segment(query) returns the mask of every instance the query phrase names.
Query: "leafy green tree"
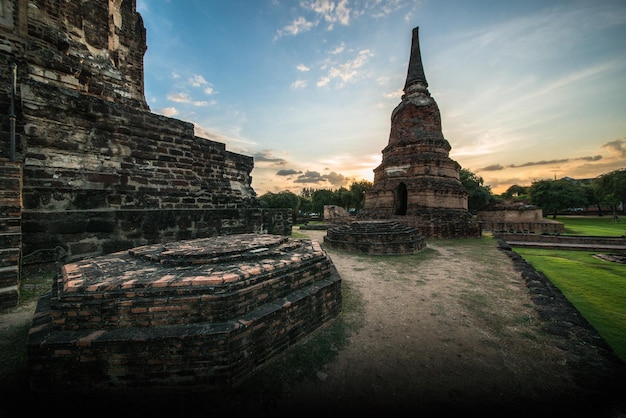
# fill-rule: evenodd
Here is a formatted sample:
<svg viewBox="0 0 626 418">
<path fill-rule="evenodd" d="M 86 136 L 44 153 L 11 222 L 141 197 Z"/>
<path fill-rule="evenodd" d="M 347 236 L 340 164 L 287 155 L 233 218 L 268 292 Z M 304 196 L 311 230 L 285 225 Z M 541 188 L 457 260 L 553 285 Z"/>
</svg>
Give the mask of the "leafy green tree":
<svg viewBox="0 0 626 418">
<path fill-rule="evenodd" d="M 324 205 L 329 205 L 336 204 L 335 192 L 327 189 L 319 189 L 314 191 L 312 195 L 311 206 L 311 211 L 318 213 L 323 214 Z"/>
<path fill-rule="evenodd" d="M 529 188 L 530 202 L 542 208 L 545 214 L 552 213 L 553 219 L 556 218 L 558 211 L 572 207 L 583 207 L 588 206 L 588 201 L 582 186 L 579 182 L 563 179 L 558 180 L 542 180 L 534 182 Z"/>
<path fill-rule="evenodd" d="M 267 208 L 292 208 L 292 216 L 295 223 L 295 218 L 300 205 L 300 198 L 292 192 L 288 191 L 281 191 L 283 192 L 276 193 L 268 192 L 259 197 L 262 205 Z"/>
<path fill-rule="evenodd" d="M 623 208 L 626 201 L 626 169 L 620 169 L 601 175 L 593 181 L 592 186 L 596 192 L 596 196 L 600 205 L 610 206 L 612 210 L 614 218 L 617 219 L 617 211 L 620 206 Z"/>
<path fill-rule="evenodd" d="M 511 186 L 503 193 L 503 196 L 507 198 L 511 198 L 515 197 L 520 198 L 528 194 L 528 187 L 522 186 L 516 184 Z"/>
<path fill-rule="evenodd" d="M 460 178 L 461 182 L 467 191 L 468 193 L 468 209 L 472 214 L 483 208 L 494 199 L 489 186 L 485 186 L 483 178 L 466 169 L 461 169 L 460 174 Z"/>
<path fill-rule="evenodd" d="M 366 180 L 361 180 L 363 181 L 353 182 L 350 187 L 350 192 L 352 196 L 351 204 L 349 208 L 353 208 L 359 210 L 363 208 L 365 199 L 365 194 L 373 187 L 373 183 Z"/>
</svg>

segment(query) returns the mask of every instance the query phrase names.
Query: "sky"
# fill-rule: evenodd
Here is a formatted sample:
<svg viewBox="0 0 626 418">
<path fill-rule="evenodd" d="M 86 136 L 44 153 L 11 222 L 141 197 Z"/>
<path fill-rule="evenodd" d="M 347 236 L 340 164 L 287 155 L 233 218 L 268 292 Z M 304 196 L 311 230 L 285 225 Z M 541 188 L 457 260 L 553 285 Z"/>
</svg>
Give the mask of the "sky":
<svg viewBox="0 0 626 418">
<path fill-rule="evenodd" d="M 145 96 L 152 112 L 193 123 L 196 135 L 224 143 L 227 150 L 253 157 L 252 186 L 258 195 L 288 190 L 298 194 L 304 188 L 335 190 L 361 180 L 373 181 L 373 170 L 382 160 L 382 149 L 388 144 L 391 112 L 400 102 L 407 73 L 412 29 L 418 26 L 422 60 L 429 89 L 441 112 L 443 134 L 451 146 L 450 157 L 478 176 L 498 195 L 512 185 L 530 186 L 534 181 L 567 177 L 591 178 L 626 166 L 626 0 L 136 0 L 146 28 L 148 48 L 144 58 Z"/>
</svg>

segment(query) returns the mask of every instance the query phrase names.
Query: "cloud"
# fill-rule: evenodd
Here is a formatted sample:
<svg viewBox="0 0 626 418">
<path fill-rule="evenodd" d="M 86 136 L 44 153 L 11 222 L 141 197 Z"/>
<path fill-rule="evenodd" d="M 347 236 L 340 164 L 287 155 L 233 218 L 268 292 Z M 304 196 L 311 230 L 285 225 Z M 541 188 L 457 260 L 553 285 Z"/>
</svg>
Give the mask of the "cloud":
<svg viewBox="0 0 626 418">
<path fill-rule="evenodd" d="M 561 159 L 559 160 L 545 160 L 533 162 L 528 162 L 523 164 L 517 165 L 511 164 L 510 167 L 513 168 L 517 168 L 542 165 L 547 165 L 564 163 L 569 161 L 569 159 Z"/>
<path fill-rule="evenodd" d="M 326 179 L 323 178 L 319 172 L 315 171 L 306 171 L 305 173 L 299 176 L 298 177 L 295 181 L 295 183 L 319 183 L 326 182 Z"/>
<path fill-rule="evenodd" d="M 296 66 L 297 70 L 302 72 L 306 72 L 310 71 L 310 68 L 303 64 L 300 64 Z"/>
<path fill-rule="evenodd" d="M 597 156 L 589 156 L 577 158 L 576 160 L 590 161 L 590 162 L 602 160 L 600 159 L 604 158 L 600 155 L 595 155 Z"/>
<path fill-rule="evenodd" d="M 323 175 L 316 171 L 311 171 L 307 170 L 304 174 L 299 175 L 294 181 L 296 183 L 329 183 L 336 187 L 340 187 L 346 184 L 349 179 L 341 174 L 334 172 L 334 171 L 328 174 L 323 174 Z"/>
<path fill-rule="evenodd" d="M 203 76 L 199 75 L 196 74 L 189 78 L 189 84 L 193 86 L 194 87 L 200 87 L 203 85 L 207 85 L 208 83 L 204 78 Z"/>
<path fill-rule="evenodd" d="M 616 139 L 618 140 L 611 141 L 602 145 L 603 148 L 606 148 L 615 153 L 618 157 L 622 157 L 622 158 L 626 157 L 626 140 L 622 139 Z"/>
<path fill-rule="evenodd" d="M 156 109 L 154 113 L 160 114 L 164 116 L 171 117 L 175 116 L 179 114 L 178 110 L 174 107 L 167 107 L 165 108 Z"/>
<path fill-rule="evenodd" d="M 171 93 L 167 95 L 167 99 L 173 101 L 173 102 L 190 104 L 194 106 L 202 107 L 210 105 L 214 105 L 217 103 L 214 101 L 209 102 L 205 101 L 195 101 L 191 99 L 187 93 L 181 93 Z"/>
<path fill-rule="evenodd" d="M 318 88 L 324 86 L 330 83 L 334 79 L 339 80 L 338 85 L 340 88 L 351 82 L 355 81 L 359 75 L 359 69 L 364 66 L 373 55 L 373 54 L 369 49 L 365 49 L 358 52 L 357 56 L 353 59 L 340 64 L 332 65 L 327 75 L 320 78 L 317 83 Z"/>
<path fill-rule="evenodd" d="M 350 21 L 350 14 L 351 10 L 348 6 L 348 0 L 340 0 L 336 2 L 333 0 L 310 0 L 308 1 L 303 1 L 301 4 L 304 8 L 314 12 L 328 24 L 327 29 L 331 31 L 334 27 L 333 23 L 337 22 L 345 26 L 349 25 Z"/>
<path fill-rule="evenodd" d="M 333 186 L 339 187 L 344 185 L 348 179 L 343 175 L 332 171 L 331 173 L 321 176 L 327 179 Z"/>
<path fill-rule="evenodd" d="M 493 164 L 479 169 L 478 171 L 499 171 L 504 169 L 504 167 L 502 165 L 498 164 Z"/>
<path fill-rule="evenodd" d="M 344 51 L 345 49 L 345 45 L 342 41 L 342 43 L 329 52 L 332 55 L 338 55 Z"/>
<path fill-rule="evenodd" d="M 275 39 L 277 39 L 283 36 L 294 36 L 300 33 L 308 31 L 315 26 L 315 23 L 307 21 L 302 15 L 292 22 L 276 32 Z"/>
<path fill-rule="evenodd" d="M 291 169 L 280 169 L 276 174 L 276 175 L 281 176 L 289 176 L 302 173 L 302 171 L 299 171 Z"/>
<path fill-rule="evenodd" d="M 254 154 L 253 157 L 255 162 L 267 162 L 272 163 L 275 165 L 284 165 L 288 162 L 284 159 L 273 155 L 271 150 L 264 150 Z"/>
<path fill-rule="evenodd" d="M 318 88 L 319 87 L 322 87 L 330 83 L 330 77 L 324 76 L 325 77 L 321 77 L 316 84 Z"/>
<path fill-rule="evenodd" d="M 296 80 L 291 84 L 291 88 L 294 89 L 301 89 L 306 87 L 307 85 L 307 81 L 303 80 Z"/>
</svg>

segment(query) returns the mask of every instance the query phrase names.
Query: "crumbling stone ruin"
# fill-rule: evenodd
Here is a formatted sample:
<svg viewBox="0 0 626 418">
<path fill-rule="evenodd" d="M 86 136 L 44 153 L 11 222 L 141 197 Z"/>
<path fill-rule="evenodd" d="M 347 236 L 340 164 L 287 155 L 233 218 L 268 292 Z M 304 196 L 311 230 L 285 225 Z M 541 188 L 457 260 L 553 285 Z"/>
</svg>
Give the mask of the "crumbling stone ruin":
<svg viewBox="0 0 626 418">
<path fill-rule="evenodd" d="M 288 235 L 291 231 L 291 214 L 288 209 L 262 210 L 251 185 L 253 158 L 227 151 L 224 144 L 195 136 L 193 124 L 151 113 L 144 97 L 143 58 L 147 48 L 145 27 L 134 0 L 0 0 L 0 115 L 0 189 L 3 199 L 0 207 L 0 308 L 17 304 L 20 266 L 70 262 L 151 243 L 200 238 L 226 234 L 261 232 Z"/>
<path fill-rule="evenodd" d="M 391 129 L 388 144 L 382 151 L 382 162 L 374 171 L 374 186 L 366 195 L 361 219 L 386 219 L 396 221 L 417 228 L 424 237 L 445 238 L 480 237 L 480 228 L 467 209 L 467 193 L 460 180 L 460 165 L 449 157 L 451 146 L 443 136 L 439 109 L 434 99 L 430 95 L 422 64 L 417 27 L 412 30 L 412 43 L 407 76 L 401 103 L 393 110 L 391 117 Z"/>
<path fill-rule="evenodd" d="M 28 350 L 32 389 L 44 392 L 94 392 L 104 394 L 130 390 L 165 392 L 184 389 L 189 391 L 228 387 L 244 380 L 269 360 L 341 313 L 341 280 L 329 258 L 317 242 L 266 234 L 237 234 L 233 235 L 145 246 L 64 265 L 52 292 L 40 300 L 28 340 Z"/>
<path fill-rule="evenodd" d="M 501 200 L 490 204 L 478 212 L 477 218 L 483 230 L 487 230 L 496 233 L 504 232 L 511 233 L 561 234 L 565 232 L 564 223 L 553 220 L 545 219 L 541 208 L 536 206 L 525 203 L 512 200 Z"/>
</svg>

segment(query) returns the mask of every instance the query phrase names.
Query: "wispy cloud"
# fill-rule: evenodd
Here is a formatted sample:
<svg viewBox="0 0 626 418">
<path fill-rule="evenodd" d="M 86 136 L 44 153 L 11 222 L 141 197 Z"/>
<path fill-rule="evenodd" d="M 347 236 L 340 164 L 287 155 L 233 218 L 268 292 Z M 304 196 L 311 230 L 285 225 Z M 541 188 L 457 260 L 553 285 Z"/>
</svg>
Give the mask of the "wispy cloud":
<svg viewBox="0 0 626 418">
<path fill-rule="evenodd" d="M 161 115 L 169 117 L 173 117 L 179 114 L 178 110 L 174 107 L 164 107 L 166 108 L 155 109 L 154 112 Z"/>
<path fill-rule="evenodd" d="M 307 66 L 303 64 L 298 64 L 300 65 L 297 65 L 296 69 L 301 72 L 306 72 L 310 71 L 310 68 Z"/>
<path fill-rule="evenodd" d="M 307 85 L 307 81 L 305 80 L 296 80 L 291 84 L 291 88 L 295 90 L 296 89 L 302 89 L 306 87 Z"/>
<path fill-rule="evenodd" d="M 301 6 L 306 9 L 315 13 L 319 18 L 324 20 L 327 24 L 327 30 L 333 30 L 335 22 L 347 26 L 350 22 L 350 14 L 351 10 L 348 6 L 348 0 L 341 0 L 337 1 L 331 0 L 306 0 L 301 2 Z"/>
<path fill-rule="evenodd" d="M 329 183 L 334 187 L 338 188 L 346 185 L 351 179 L 339 173 L 332 171 L 327 174 L 322 174 L 317 171 L 311 171 L 307 170 L 307 171 L 297 177 L 294 181 L 294 183 L 298 183 L 313 184 L 323 185 Z"/>
<path fill-rule="evenodd" d="M 616 139 L 618 140 L 611 141 L 602 145 L 603 148 L 607 148 L 619 157 L 624 158 L 626 158 L 626 139 Z"/>
<path fill-rule="evenodd" d="M 258 152 L 253 155 L 255 162 L 266 162 L 271 163 L 279 166 L 287 164 L 287 160 L 283 158 L 275 156 L 271 150 L 263 150 Z"/>
<path fill-rule="evenodd" d="M 170 93 L 167 95 L 167 99 L 174 102 L 181 103 L 190 104 L 194 106 L 202 107 L 210 105 L 214 105 L 217 103 L 214 101 L 209 102 L 207 101 L 197 101 L 192 99 L 187 93 L 180 92 L 178 93 Z"/>
<path fill-rule="evenodd" d="M 302 171 L 291 169 L 280 169 L 276 174 L 276 175 L 281 176 L 290 176 L 303 173 L 302 172 Z"/>
<path fill-rule="evenodd" d="M 491 165 L 478 169 L 479 172 L 492 171 L 499 171 L 504 170 L 505 167 L 500 164 L 494 164 L 492 165 Z"/>
<path fill-rule="evenodd" d="M 359 71 L 368 61 L 374 54 L 368 49 L 358 52 L 355 58 L 344 62 L 331 65 L 328 73 L 320 78 L 317 83 L 318 88 L 328 85 L 333 80 L 338 80 L 337 86 L 340 88 L 348 83 L 352 82 L 358 78 L 360 74 Z"/>
<path fill-rule="evenodd" d="M 314 22 L 307 21 L 304 17 L 301 16 L 296 19 L 281 29 L 276 31 L 275 40 L 284 36 L 294 36 L 304 32 L 308 31 L 315 26 Z"/>
<path fill-rule="evenodd" d="M 546 166 L 562 164 L 570 162 L 580 161 L 593 162 L 602 160 L 604 156 L 598 155 L 593 156 L 586 156 L 575 158 L 568 158 L 548 160 L 533 161 L 527 162 L 520 164 L 512 164 L 505 166 L 498 164 L 494 164 L 478 169 L 479 172 L 500 171 L 504 170 L 507 168 L 524 168 L 538 166 Z"/>
</svg>

